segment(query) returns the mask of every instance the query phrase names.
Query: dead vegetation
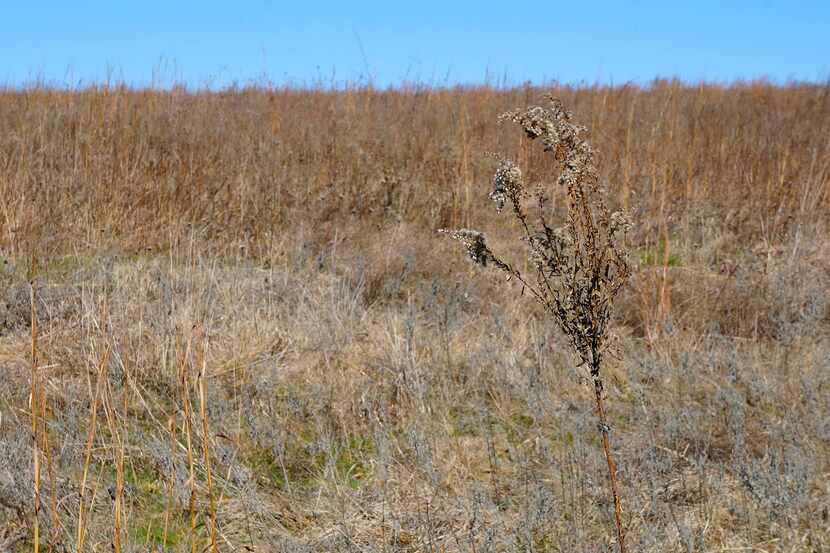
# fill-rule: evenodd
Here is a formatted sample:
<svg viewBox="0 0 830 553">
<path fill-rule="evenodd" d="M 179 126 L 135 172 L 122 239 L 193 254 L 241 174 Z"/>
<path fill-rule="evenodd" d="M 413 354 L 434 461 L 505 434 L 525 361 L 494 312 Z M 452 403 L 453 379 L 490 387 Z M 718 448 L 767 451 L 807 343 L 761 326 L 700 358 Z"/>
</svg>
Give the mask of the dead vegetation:
<svg viewBox="0 0 830 553">
<path fill-rule="evenodd" d="M 486 551 L 604 551 L 614 546 L 613 515 L 590 389 L 568 353 L 568 340 L 542 310 L 497 292 L 501 279 L 471 282 L 468 265 L 447 262 L 457 253 L 434 230 L 484 223 L 492 251 L 510 251 L 511 222 L 484 216 L 494 163 L 484 152 L 502 151 L 521 165 L 525 183 L 547 183 L 558 160 L 495 124 L 500 112 L 538 102 L 543 90 L 232 90 L 217 94 L 109 89 L 74 91 L 36 90 L 0 92 L 0 189 L 3 304 L 0 318 L 0 546 L 31 550 L 38 480 L 40 550 L 81 550 Z M 630 235 L 632 282 L 620 292 L 611 326 L 618 339 L 603 369 L 630 551 L 827 551 L 830 459 L 830 350 L 826 291 L 830 285 L 830 250 L 826 238 L 830 177 L 830 91 L 826 86 L 749 84 L 690 87 L 662 80 L 647 88 L 561 88 L 553 91 L 590 130 L 591 145 L 599 152 L 597 180 L 638 223 Z M 31 371 L 33 319 L 37 363 Z"/>
</svg>

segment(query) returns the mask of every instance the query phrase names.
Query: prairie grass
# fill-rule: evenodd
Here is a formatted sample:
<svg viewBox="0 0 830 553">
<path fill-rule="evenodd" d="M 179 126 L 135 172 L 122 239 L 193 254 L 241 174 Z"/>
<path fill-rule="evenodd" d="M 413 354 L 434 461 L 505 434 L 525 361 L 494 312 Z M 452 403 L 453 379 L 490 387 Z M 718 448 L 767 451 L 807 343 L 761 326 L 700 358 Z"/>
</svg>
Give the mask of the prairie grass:
<svg viewBox="0 0 830 553">
<path fill-rule="evenodd" d="M 163 92 L 112 87 L 71 91 L 39 89 L 0 91 L 0 393 L 0 550 L 33 551 L 36 519 L 39 550 L 204 551 L 608 551 L 616 538 L 592 390 L 568 353 L 569 341 L 539 307 L 498 292 L 502 278 L 471 280 L 472 267 L 450 262 L 458 252 L 434 230 L 484 224 L 492 251 L 510 251 L 513 222 L 487 217 L 493 161 L 481 153 L 496 150 L 520 163 L 526 183 L 546 183 L 557 161 L 495 123 L 507 109 L 537 103 L 543 89 L 231 90 L 220 93 Z M 830 89 L 823 85 L 773 86 L 762 82 L 717 86 L 655 81 L 650 87 L 560 87 L 552 90 L 587 128 L 599 158 L 597 180 L 638 223 L 630 234 L 632 276 L 617 298 L 609 327 L 618 338 L 603 368 L 628 548 L 632 551 L 827 551 L 830 499 L 830 342 L 828 338 L 830 143 Z"/>
</svg>

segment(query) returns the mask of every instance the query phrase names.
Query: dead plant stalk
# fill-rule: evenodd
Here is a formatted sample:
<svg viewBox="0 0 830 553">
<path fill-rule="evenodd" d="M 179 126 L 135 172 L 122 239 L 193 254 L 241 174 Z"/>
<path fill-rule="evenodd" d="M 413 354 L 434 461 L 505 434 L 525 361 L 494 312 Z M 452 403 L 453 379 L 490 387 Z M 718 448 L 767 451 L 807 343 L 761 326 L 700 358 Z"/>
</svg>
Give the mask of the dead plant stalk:
<svg viewBox="0 0 830 553">
<path fill-rule="evenodd" d="M 462 242 L 472 260 L 483 266 L 490 265 L 507 274 L 507 280 L 515 280 L 536 299 L 557 323 L 572 345 L 581 365 L 589 369 L 592 380 L 597 415 L 613 498 L 617 536 L 620 552 L 625 553 L 625 535 L 614 460 L 609 437 L 610 429 L 604 407 L 603 357 L 608 348 L 608 328 L 613 300 L 630 275 L 629 261 L 619 243 L 631 226 L 623 212 L 610 213 L 605 202 L 606 192 L 599 183 L 593 149 L 582 136 L 586 129 L 571 122 L 571 114 L 566 111 L 559 100 L 549 96 L 550 108 L 535 107 L 506 113 L 501 118 L 518 124 L 530 140 L 541 139 L 545 151 L 551 153 L 560 165 L 557 183 L 566 190 L 567 207 L 562 226 L 553 226 L 554 209 L 549 188 L 540 183 L 528 191 L 520 167 L 511 160 L 502 158 L 495 174 L 493 191 L 490 195 L 500 213 L 507 202 L 522 231 L 521 241 L 526 244 L 530 264 L 534 268 L 535 278 L 528 277 L 489 250 L 482 233 L 466 229 L 441 231 Z M 530 210 L 523 205 L 527 197 L 533 198 Z"/>
</svg>

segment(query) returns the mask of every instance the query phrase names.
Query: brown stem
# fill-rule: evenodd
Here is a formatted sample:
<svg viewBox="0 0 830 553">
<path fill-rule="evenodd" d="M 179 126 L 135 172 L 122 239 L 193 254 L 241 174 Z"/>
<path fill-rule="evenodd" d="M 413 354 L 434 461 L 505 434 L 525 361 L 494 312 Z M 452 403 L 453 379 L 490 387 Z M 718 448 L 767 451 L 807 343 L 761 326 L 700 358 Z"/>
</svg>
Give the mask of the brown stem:
<svg viewBox="0 0 830 553">
<path fill-rule="evenodd" d="M 617 484 L 616 473 L 616 468 L 610 446 L 609 433 L 610 428 L 607 424 L 603 403 L 603 383 L 598 373 L 599 366 L 592 368 L 596 405 L 603 447 L 607 462 L 609 478 L 614 502 L 615 517 L 620 553 L 626 553 L 625 540 L 625 532 L 622 522 L 622 508 Z"/>
<path fill-rule="evenodd" d="M 39 517 L 41 508 L 41 496 L 40 431 L 39 410 L 41 390 L 39 381 L 37 340 L 38 336 L 35 286 L 34 280 L 30 283 L 31 315 L 31 410 L 31 416 L 33 443 L 34 498 L 33 541 L 33 553 L 39 553 L 40 535 Z"/>
</svg>

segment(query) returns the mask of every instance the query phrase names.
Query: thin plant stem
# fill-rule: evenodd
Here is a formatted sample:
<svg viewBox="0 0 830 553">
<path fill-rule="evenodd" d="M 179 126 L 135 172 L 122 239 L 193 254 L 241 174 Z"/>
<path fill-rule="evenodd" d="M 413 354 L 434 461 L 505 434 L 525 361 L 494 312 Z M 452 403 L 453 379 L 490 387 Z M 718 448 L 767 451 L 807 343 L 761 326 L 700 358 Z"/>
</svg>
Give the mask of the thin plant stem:
<svg viewBox="0 0 830 553">
<path fill-rule="evenodd" d="M 216 507 L 213 494 L 213 481 L 211 472 L 210 453 L 210 437 L 207 413 L 207 340 L 206 337 L 202 353 L 202 361 L 199 376 L 199 404 L 203 430 L 203 458 L 205 465 L 210 515 L 210 528 L 211 550 L 214 553 L 218 552 L 217 539 L 217 518 Z"/>
<path fill-rule="evenodd" d="M 104 370 L 109 357 L 109 347 L 104 352 L 103 356 L 98 368 L 97 377 L 92 405 L 91 407 L 90 424 L 87 438 L 82 476 L 79 494 L 79 508 L 78 523 L 76 543 L 76 552 L 83 553 L 86 534 L 86 490 L 93 445 L 97 427 L 97 421 L 98 405 L 102 386 Z"/>
<path fill-rule="evenodd" d="M 620 553 L 626 553 L 625 540 L 625 531 L 622 520 L 622 508 L 616 474 L 616 466 L 610 444 L 610 427 L 608 424 L 603 402 L 604 388 L 603 382 L 598 374 L 593 379 L 594 394 L 596 405 L 596 409 L 599 422 L 599 428 L 604 452 L 607 464 L 609 480 L 613 497 L 616 528 Z M 598 372 L 599 368 L 597 365 L 596 369 Z"/>
<path fill-rule="evenodd" d="M 41 391 L 39 381 L 37 340 L 38 336 L 35 285 L 33 280 L 30 284 L 31 316 L 31 381 L 30 402 L 31 424 L 33 445 L 34 499 L 33 540 L 33 553 L 39 553 L 40 537 L 40 531 L 39 518 L 41 506 L 41 492 L 40 488 L 41 472 L 39 434 L 40 395 Z"/>
</svg>

